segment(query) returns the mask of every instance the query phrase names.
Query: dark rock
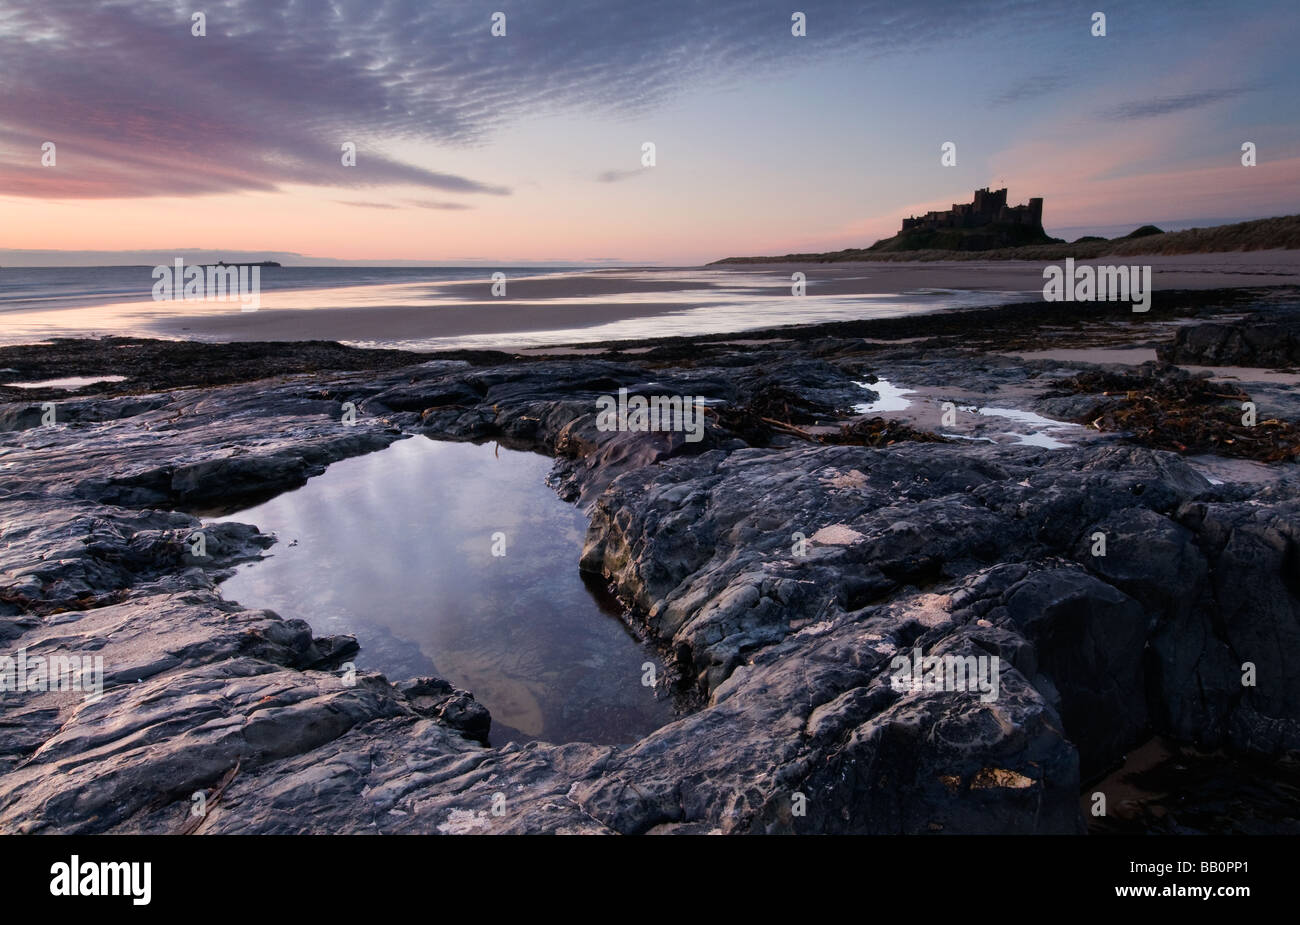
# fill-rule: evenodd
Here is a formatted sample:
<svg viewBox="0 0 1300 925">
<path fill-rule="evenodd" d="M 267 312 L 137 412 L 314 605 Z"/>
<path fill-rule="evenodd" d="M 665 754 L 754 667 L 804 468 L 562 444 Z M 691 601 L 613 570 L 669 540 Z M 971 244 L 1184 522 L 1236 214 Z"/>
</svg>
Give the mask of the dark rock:
<svg viewBox="0 0 1300 925">
<path fill-rule="evenodd" d="M 1239 321 L 1180 326 L 1175 332 L 1173 341 L 1157 346 L 1157 354 L 1163 362 L 1194 365 L 1281 368 L 1300 366 L 1300 324 L 1265 320 L 1259 316 L 1252 316 Z"/>
<path fill-rule="evenodd" d="M 192 795 L 236 773 L 201 832 L 607 832 L 1080 833 L 1079 785 L 1152 732 L 1263 757 L 1300 747 L 1300 670 L 1287 659 L 1300 645 L 1300 479 L 1214 486 L 1174 453 L 1097 441 L 1057 450 L 976 442 L 825 445 L 773 427 L 760 436 L 716 413 L 697 444 L 676 433 L 598 432 L 594 399 L 624 388 L 709 398 L 714 409 L 765 409 L 782 426 L 841 428 L 862 400 L 866 347 L 833 326 L 761 349 L 694 344 L 612 359 L 506 361 L 492 355 L 404 365 L 148 395 L 116 417 L 97 395 L 61 400 L 67 423 L 7 432 L 0 500 L 0 636 L 7 652 L 103 657 L 103 695 L 92 700 L 68 691 L 5 693 L 0 741 L 0 832 L 172 832 L 188 819 Z M 310 626 L 222 599 L 219 579 L 270 543 L 250 524 L 207 525 L 186 510 L 217 510 L 292 487 L 335 460 L 374 450 L 410 433 L 462 440 L 488 438 L 558 456 L 552 481 L 592 515 L 580 568 L 618 593 L 633 627 L 670 656 L 692 711 L 624 749 L 563 742 L 487 748 L 488 711 L 417 659 L 412 682 L 343 668 L 371 640 L 315 636 Z M 1046 393 L 1059 367 L 911 346 L 896 354 L 940 386 L 958 376 L 985 383 L 985 394 Z M 897 688 L 893 663 L 918 651 L 935 658 L 1001 660 L 997 692 Z M 200 527 L 208 555 L 196 557 L 185 540 Z M 1186 388 L 1178 375 L 1154 370 L 1151 381 Z M 358 406 L 356 425 L 342 423 L 343 401 Z M 1106 556 L 1092 555 L 1094 533 L 1106 535 Z M 1243 663 L 1253 664 L 1256 686 L 1242 686 Z M 336 355 L 308 345 L 307 357 Z"/>
</svg>

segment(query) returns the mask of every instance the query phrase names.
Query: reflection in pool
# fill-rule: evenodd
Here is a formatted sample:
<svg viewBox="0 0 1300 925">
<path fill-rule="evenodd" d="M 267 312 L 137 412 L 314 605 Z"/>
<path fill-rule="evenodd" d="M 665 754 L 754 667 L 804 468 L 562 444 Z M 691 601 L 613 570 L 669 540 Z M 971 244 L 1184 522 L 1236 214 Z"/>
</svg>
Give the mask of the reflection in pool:
<svg viewBox="0 0 1300 925">
<path fill-rule="evenodd" d="M 667 696 L 641 684 L 647 661 L 661 678 L 664 668 L 652 651 L 638 643 L 620 622 L 616 603 L 585 583 L 577 567 L 587 521 L 579 509 L 560 500 L 544 482 L 552 460 L 536 454 L 414 437 L 372 454 L 338 462 L 302 487 L 223 519 L 251 523 L 279 537 L 268 558 L 242 567 L 222 585 L 225 598 L 309 622 L 317 634 L 354 633 L 362 646 L 356 666 L 382 671 L 391 681 L 432 674 L 471 691 L 492 713 L 492 744 L 533 739 L 615 744 L 632 742 L 673 718 Z"/>
</svg>

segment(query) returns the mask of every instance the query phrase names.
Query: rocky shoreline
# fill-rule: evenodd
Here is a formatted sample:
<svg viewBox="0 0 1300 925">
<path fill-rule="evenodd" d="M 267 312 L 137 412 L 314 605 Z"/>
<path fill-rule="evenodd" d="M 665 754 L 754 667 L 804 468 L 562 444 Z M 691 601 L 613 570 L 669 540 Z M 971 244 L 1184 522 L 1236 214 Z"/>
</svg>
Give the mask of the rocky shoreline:
<svg viewBox="0 0 1300 925">
<path fill-rule="evenodd" d="M 1293 373 L 1300 292 L 1274 289 L 1158 293 L 1150 313 L 1136 317 L 1126 308 L 1026 305 L 712 337 L 601 345 L 574 356 L 366 351 L 320 343 L 222 345 L 114 339 L 0 349 L 6 381 L 125 374 L 127 379 L 68 392 L 0 386 L 0 625 L 5 653 L 102 655 L 105 690 L 97 700 L 69 691 L 5 693 L 0 740 L 0 832 L 21 832 L 1077 833 L 1109 830 L 1088 814 L 1089 796 L 1153 736 L 1288 773 L 1300 739 L 1300 569 L 1300 397 L 1268 377 L 1222 384 L 1167 364 L 1253 366 Z M 587 510 L 592 521 L 579 568 L 615 590 L 632 627 L 666 654 L 683 715 L 627 748 L 572 743 L 483 746 L 490 717 L 471 695 L 437 679 L 393 679 L 344 667 L 365 639 L 314 637 L 309 625 L 223 599 L 220 580 L 274 542 L 248 525 L 201 521 L 300 485 L 334 461 L 420 438 L 493 441 L 554 456 L 553 487 Z M 704 438 L 597 430 L 596 397 L 619 391 L 709 398 Z M 895 689 L 890 660 L 914 652 L 1002 660 L 999 696 Z M 1160 361 L 1137 368 L 1016 354 L 1150 348 Z M 994 412 L 1009 410 L 1052 421 L 1059 448 L 1033 444 Z M 880 379 L 912 390 L 905 410 L 858 412 L 881 396 Z M 1174 830 L 1234 830 L 1222 812 L 1177 825 Z M 1259 825 L 1297 832 L 1295 819 L 1276 812 Z M 1234 424 L 1247 400 L 1259 406 L 1255 425 Z M 202 531 L 206 556 L 186 543 Z"/>
</svg>

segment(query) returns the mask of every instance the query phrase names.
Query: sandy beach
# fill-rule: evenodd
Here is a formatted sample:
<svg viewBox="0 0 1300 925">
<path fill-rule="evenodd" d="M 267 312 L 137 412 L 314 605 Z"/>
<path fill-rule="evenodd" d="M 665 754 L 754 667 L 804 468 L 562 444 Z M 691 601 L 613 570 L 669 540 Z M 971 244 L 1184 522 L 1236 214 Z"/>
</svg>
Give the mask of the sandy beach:
<svg viewBox="0 0 1300 925">
<path fill-rule="evenodd" d="M 785 278 L 798 269 L 808 274 L 810 294 L 861 294 L 930 289 L 1042 291 L 1042 269 L 1053 262 L 992 260 L 988 261 L 910 261 L 831 264 L 780 264 L 742 265 L 738 270 L 756 270 Z M 1300 250 L 1271 250 L 1229 253 L 1164 256 L 1112 257 L 1075 261 L 1078 266 L 1116 265 L 1151 265 L 1156 289 L 1199 289 L 1283 285 L 1300 281 Z"/>
<path fill-rule="evenodd" d="M 0 343 L 29 343 L 55 336 L 99 336 L 110 333 L 214 342 L 332 340 L 352 345 L 427 350 L 458 349 L 555 349 L 603 341 L 736 333 L 775 326 L 897 317 L 1041 299 L 1044 262 L 970 261 L 733 265 L 680 268 L 651 267 L 552 272 L 516 269 L 505 273 L 505 292 L 495 296 L 490 268 L 463 268 L 458 276 L 354 285 L 337 285 L 300 269 L 266 270 L 256 310 L 242 310 L 238 301 L 155 301 L 148 296 L 148 273 L 140 267 L 138 289 L 129 275 L 123 294 L 81 302 L 55 299 L 0 306 Z M 1300 284 L 1300 249 L 1135 258 L 1151 266 L 1154 290 L 1191 290 Z M 802 296 L 792 292 L 795 273 L 802 273 L 807 286 Z"/>
<path fill-rule="evenodd" d="M 332 339 L 350 343 L 384 344 L 482 336 L 497 348 L 537 346 L 539 331 L 563 334 L 563 342 L 690 333 L 731 332 L 784 323 L 860 318 L 955 307 L 959 293 L 1003 294 L 993 302 L 1031 300 L 1040 297 L 1043 264 L 1034 261 L 747 265 L 688 269 L 623 269 L 508 280 L 505 297 L 492 298 L 490 279 L 418 287 L 425 303 L 320 309 L 275 309 L 273 298 L 258 312 L 207 311 L 191 315 L 171 315 L 152 325 L 155 335 L 222 340 Z M 1209 289 L 1300 284 L 1300 250 L 1141 257 L 1142 265 L 1151 265 L 1155 289 Z M 806 274 L 807 294 L 800 300 L 791 295 L 791 275 L 797 271 Z M 694 313 L 689 322 L 666 329 L 654 319 L 685 312 Z M 727 317 L 728 309 L 748 314 L 752 319 Z M 881 297 L 900 297 L 902 305 L 877 301 Z M 1080 265 L 1106 264 L 1106 260 L 1080 261 Z M 710 316 L 721 322 L 711 329 Z"/>
</svg>

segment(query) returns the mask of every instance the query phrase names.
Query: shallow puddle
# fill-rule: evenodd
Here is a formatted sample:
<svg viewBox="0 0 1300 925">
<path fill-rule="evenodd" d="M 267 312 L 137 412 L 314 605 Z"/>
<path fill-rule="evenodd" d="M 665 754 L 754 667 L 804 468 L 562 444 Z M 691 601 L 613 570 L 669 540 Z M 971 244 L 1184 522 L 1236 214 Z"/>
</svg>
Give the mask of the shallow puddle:
<svg viewBox="0 0 1300 925">
<path fill-rule="evenodd" d="M 1008 438 L 1011 444 L 1049 449 L 1069 448 L 1070 443 L 1058 439 L 1053 434 L 1068 431 L 1079 433 L 1081 425 L 1053 420 L 1032 412 L 1010 408 L 970 405 L 959 409 L 967 413 L 1009 421 L 1011 425 L 1029 430 L 994 431 L 998 437 Z M 875 383 L 856 382 L 857 386 L 877 392 L 877 398 L 871 402 L 855 404 L 853 411 L 860 415 L 904 412 L 924 426 L 928 424 L 926 409 L 940 404 L 931 396 L 920 396 L 917 390 L 902 387 L 884 378 L 877 377 Z M 940 435 L 949 438 L 995 444 L 1009 442 L 981 434 L 951 433 L 945 430 Z M 978 423 L 975 427 L 981 431 L 989 429 Z M 937 407 L 934 413 L 942 414 Z M 906 397 L 916 395 L 916 399 Z"/>
<path fill-rule="evenodd" d="M 877 378 L 875 383 L 856 382 L 859 386 L 876 392 L 878 397 L 874 402 L 856 404 L 853 411 L 857 414 L 870 414 L 906 410 L 913 402 L 903 396 L 916 393 L 913 389 L 900 388 L 884 378 Z"/>
<path fill-rule="evenodd" d="M 3 383 L 5 386 L 24 389 L 51 388 L 69 390 L 73 390 L 92 384 L 118 382 L 125 381 L 127 377 L 120 375 L 106 375 L 104 376 L 79 376 L 22 382 L 11 382 Z"/>
<path fill-rule="evenodd" d="M 1072 429 L 1078 430 L 1081 425 L 1053 420 L 1032 412 L 1008 408 L 982 407 L 977 409 L 977 414 L 1008 419 L 1031 429 L 1029 433 L 1007 432 L 1006 435 L 1014 438 L 1016 445 L 1031 446 L 1049 449 L 1060 449 L 1070 447 L 1069 443 L 1057 439 L 1049 433 Z"/>
<path fill-rule="evenodd" d="M 492 744 L 533 739 L 619 744 L 633 742 L 674 718 L 668 697 L 643 684 L 647 661 L 662 678 L 664 667 L 620 622 L 618 605 L 584 580 L 577 567 L 587 524 L 581 510 L 564 502 L 544 483 L 552 460 L 536 454 L 414 437 L 372 454 L 337 462 L 301 488 L 221 519 L 250 523 L 279 537 L 268 558 L 242 567 L 222 585 L 225 598 L 309 622 L 317 634 L 355 633 L 361 645 L 356 666 L 382 671 L 391 681 L 433 674 L 472 692 L 492 713 Z"/>
</svg>

